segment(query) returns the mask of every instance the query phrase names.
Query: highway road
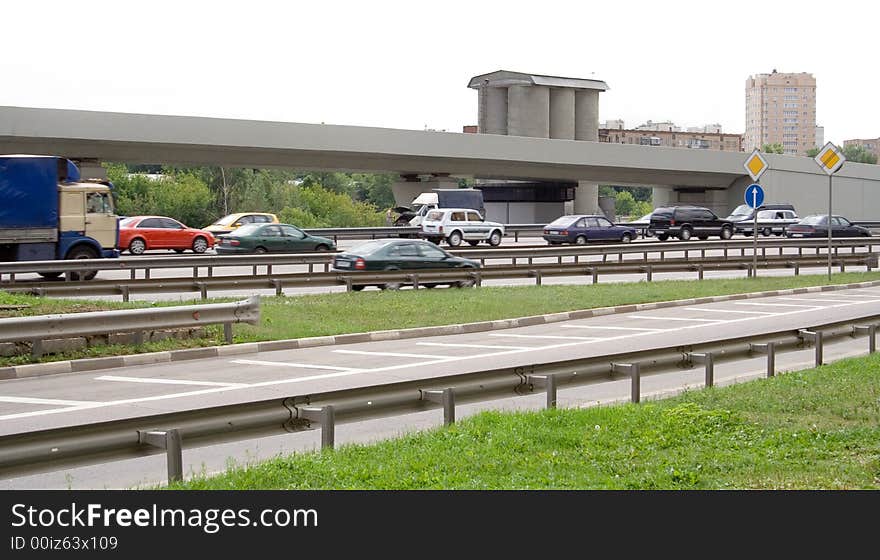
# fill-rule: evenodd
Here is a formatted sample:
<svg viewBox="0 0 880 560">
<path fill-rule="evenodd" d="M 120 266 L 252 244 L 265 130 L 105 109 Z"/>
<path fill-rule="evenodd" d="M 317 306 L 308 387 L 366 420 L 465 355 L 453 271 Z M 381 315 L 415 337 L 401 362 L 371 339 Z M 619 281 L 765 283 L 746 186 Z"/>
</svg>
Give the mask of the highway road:
<svg viewBox="0 0 880 560">
<path fill-rule="evenodd" d="M 198 298 L 198 294 L 193 292 L 179 293 L 131 293 L 131 300 L 152 301 L 190 301 Z M 337 293 L 346 291 L 344 286 L 310 286 L 298 288 L 284 288 L 284 294 L 291 296 L 320 293 Z M 275 295 L 274 289 L 265 289 L 244 291 L 240 290 L 210 290 L 210 297 L 246 297 L 253 294 L 269 296 Z M 574 285 L 591 283 L 591 277 L 585 276 L 542 277 L 542 283 L 546 285 Z M 520 237 L 519 243 L 509 237 L 504 239 L 502 247 L 511 248 L 547 245 L 540 237 Z M 504 286 L 535 285 L 535 280 L 530 278 L 483 280 L 483 286 Z M 636 282 L 645 280 L 645 274 L 630 274 L 599 275 L 599 282 Z M 654 272 L 653 280 L 691 280 L 696 278 L 696 272 Z M 253 274 L 252 266 L 219 268 L 214 271 L 214 276 L 248 276 Z M 151 278 L 177 278 L 191 274 L 191 269 L 156 269 L 151 272 Z M 704 278 L 738 278 L 747 276 L 747 270 L 735 270 L 717 271 L 707 270 Z M 131 277 L 128 270 L 106 270 L 99 273 L 98 280 L 126 280 Z M 273 272 L 277 274 L 301 272 L 307 271 L 308 267 L 304 265 L 273 265 Z M 759 276 L 791 276 L 794 272 L 789 269 L 760 270 Z M 340 240 L 340 250 L 348 250 L 368 240 Z M 824 267 L 802 267 L 801 274 L 822 274 L 828 269 Z M 534 258 L 534 264 L 546 263 L 551 265 L 557 262 L 556 257 Z M 175 256 L 174 251 L 147 251 L 148 256 Z M 120 300 L 120 295 L 109 296 L 86 296 L 86 299 L 107 300 Z M 40 279 L 36 274 L 16 274 L 18 280 Z M 649 245 L 658 242 L 652 238 L 635 240 L 634 243 Z M 685 256 L 683 252 L 666 252 L 666 258 L 680 258 Z M 642 258 L 641 254 L 624 255 L 626 261 L 636 261 Z M 510 264 L 510 258 L 487 262 L 488 265 L 499 264 Z M 721 257 L 723 250 L 707 251 L 707 256 Z M 581 262 L 586 263 L 590 260 L 602 260 L 599 256 L 581 257 Z M 785 253 L 797 255 L 797 248 L 788 248 Z M 262 273 L 266 267 L 258 267 L 258 273 Z M 322 270 L 322 266 L 316 265 L 315 270 Z M 681 242 L 683 249 L 687 246 L 687 242 Z M 776 250 L 771 250 L 769 254 L 776 254 Z M 367 290 L 379 289 L 368 286 Z M 206 270 L 202 270 L 201 275 L 207 274 Z M 489 246 L 479 246 L 480 250 Z M 692 249 L 691 257 L 696 256 Z M 183 256 L 192 256 L 191 252 Z M 866 250 L 860 247 L 859 252 Z M 730 253 L 736 255 L 738 251 Z"/>
<path fill-rule="evenodd" d="M 695 304 L 683 307 L 636 311 L 585 319 L 475 333 L 267 352 L 5 381 L 0 382 L 0 435 L 250 401 L 320 393 L 333 390 L 415 380 L 424 381 L 425 389 L 445 387 L 438 377 L 494 369 L 528 368 L 535 364 L 563 362 L 624 351 L 633 352 L 659 346 L 706 343 L 727 338 L 752 336 L 767 330 L 795 330 L 880 312 L 880 286 L 834 291 Z M 102 466 L 80 467 L 1 479 L 0 488 L 115 488 L 162 482 L 164 478 L 164 457 L 151 456 Z M 241 463 L 281 452 L 314 448 L 319 437 L 316 431 L 185 449 L 185 472 L 217 471 L 231 461 Z M 440 423 L 440 411 L 433 410 L 394 419 L 373 420 L 337 426 L 337 443 L 371 440 Z M 619 377 L 607 381 L 560 391 L 560 406 L 584 406 L 628 397 L 629 381 Z M 701 384 L 702 368 L 646 376 L 641 387 L 646 394 L 658 394 Z M 754 377 L 764 368 L 764 356 L 716 367 L 718 384 Z M 489 406 L 505 408 L 539 408 L 544 395 L 531 395 L 460 407 L 459 418 Z M 865 339 L 850 339 L 829 345 L 825 358 L 866 353 Z M 808 366 L 812 363 L 812 349 L 778 355 L 778 369 Z"/>
</svg>

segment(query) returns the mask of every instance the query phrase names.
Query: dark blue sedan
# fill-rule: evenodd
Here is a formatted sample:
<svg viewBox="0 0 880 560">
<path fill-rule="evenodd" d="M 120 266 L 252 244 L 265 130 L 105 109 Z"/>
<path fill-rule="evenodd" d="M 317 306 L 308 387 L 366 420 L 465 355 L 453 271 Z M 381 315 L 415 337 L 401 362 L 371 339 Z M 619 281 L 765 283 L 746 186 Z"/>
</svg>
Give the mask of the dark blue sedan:
<svg viewBox="0 0 880 560">
<path fill-rule="evenodd" d="M 589 241 L 601 241 L 608 242 L 617 241 L 628 243 L 637 237 L 637 229 L 629 226 L 615 225 L 602 215 L 565 215 L 546 225 L 543 231 L 543 237 L 550 245 L 556 245 L 564 243 L 579 244 L 585 244 Z"/>
</svg>

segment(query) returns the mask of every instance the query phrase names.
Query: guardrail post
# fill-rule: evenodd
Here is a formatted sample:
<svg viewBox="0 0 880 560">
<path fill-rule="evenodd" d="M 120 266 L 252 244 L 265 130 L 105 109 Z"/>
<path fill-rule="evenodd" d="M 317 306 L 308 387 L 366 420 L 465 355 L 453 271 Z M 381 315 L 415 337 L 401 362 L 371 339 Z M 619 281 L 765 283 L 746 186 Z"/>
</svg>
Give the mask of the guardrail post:
<svg viewBox="0 0 880 560">
<path fill-rule="evenodd" d="M 169 483 L 182 480 L 183 476 L 182 449 L 182 439 L 178 429 L 172 429 L 163 431 L 146 431 L 138 430 L 138 439 L 139 443 L 148 445 L 166 450 L 167 461 L 168 481 Z"/>
<path fill-rule="evenodd" d="M 123 303 L 124 302 L 129 302 L 129 288 L 128 286 L 120 285 L 121 286 L 117 286 L 121 294 Z"/>
<path fill-rule="evenodd" d="M 136 279 L 136 269 L 131 269 L 130 272 L 130 279 L 132 280 Z"/>
<path fill-rule="evenodd" d="M 592 280 L 592 284 L 597 284 L 598 282 L 598 275 L 599 277 L 598 269 L 594 267 L 590 267 L 586 268 L 586 273 L 591 274 Z"/>
<path fill-rule="evenodd" d="M 280 280 L 274 279 L 271 281 L 275 289 L 275 295 L 278 296 L 282 296 L 283 294 L 283 288 L 282 283 Z"/>
<path fill-rule="evenodd" d="M 799 267 L 800 269 L 799 263 L 794 263 L 794 274 L 795 276 L 799 276 Z"/>
<path fill-rule="evenodd" d="M 687 356 L 690 361 L 696 363 L 701 363 L 705 365 L 705 387 L 712 387 L 714 384 L 714 355 L 710 352 L 705 353 L 688 353 Z"/>
<path fill-rule="evenodd" d="M 198 267 L 196 266 L 197 267 L 193 267 L 193 279 L 195 279 L 199 277 L 198 271 Z"/>
<path fill-rule="evenodd" d="M 352 279 L 349 277 L 345 277 L 344 281 L 346 286 L 346 290 L 347 292 L 351 292 L 353 288 L 352 287 Z"/>
<path fill-rule="evenodd" d="M 442 404 L 444 416 L 444 425 L 450 425 L 455 423 L 455 409 L 454 388 L 448 388 L 441 390 L 421 390 L 421 399 L 437 403 Z"/>
<path fill-rule="evenodd" d="M 481 275 L 481 271 L 471 272 L 472 278 L 473 276 L 475 280 L 475 284 L 477 287 L 481 287 L 482 278 Z"/>
<path fill-rule="evenodd" d="M 775 342 L 755 344 L 750 343 L 749 346 L 751 352 L 766 353 L 767 357 L 767 364 L 766 377 L 773 377 L 775 374 Z"/>
<path fill-rule="evenodd" d="M 854 325 L 853 328 L 853 336 L 859 333 L 865 332 L 868 336 L 869 354 L 872 354 L 876 352 L 876 331 L 877 325 Z"/>
<path fill-rule="evenodd" d="M 703 281 L 704 277 L 704 267 L 701 263 L 697 268 L 698 272 L 698 279 Z"/>
<path fill-rule="evenodd" d="M 321 428 L 322 449 L 333 449 L 335 442 L 335 411 L 332 405 L 326 405 L 322 407 L 306 407 L 299 409 L 298 416 L 311 422 L 316 422 L 320 424 Z"/>
<path fill-rule="evenodd" d="M 141 346 L 144 342 L 144 331 L 139 330 L 134 332 L 132 336 L 133 340 L 133 343 L 137 346 Z"/>
<path fill-rule="evenodd" d="M 518 242 L 518 236 L 519 232 L 517 231 L 515 231 L 514 234 L 515 242 Z"/>
<path fill-rule="evenodd" d="M 798 334 L 804 341 L 813 342 L 815 345 L 815 366 L 818 367 L 823 364 L 823 339 L 821 331 L 811 331 L 804 329 L 798 330 Z"/>
<path fill-rule="evenodd" d="M 38 359 L 43 355 L 43 350 L 42 339 L 32 339 L 31 354 L 33 359 Z"/>
<path fill-rule="evenodd" d="M 640 370 L 639 363 L 612 363 L 611 366 L 612 373 L 616 373 L 620 372 L 629 374 L 631 378 L 631 402 L 636 403 L 640 403 Z"/>
<path fill-rule="evenodd" d="M 150 279 L 151 268 L 145 268 L 144 271 L 144 278 L 148 280 Z"/>
<path fill-rule="evenodd" d="M 255 276 L 257 275 L 257 265 L 253 265 L 252 271 L 252 275 Z"/>
<path fill-rule="evenodd" d="M 413 274 L 408 277 L 413 286 L 413 289 L 418 289 L 420 285 L 419 283 L 419 279 L 418 274 Z"/>
<path fill-rule="evenodd" d="M 207 299 L 207 284 L 205 283 L 200 282 L 195 284 L 198 288 L 199 288 L 200 292 L 201 299 Z"/>
<path fill-rule="evenodd" d="M 208 278 L 212 278 L 213 276 L 213 268 L 214 267 L 211 266 L 207 267 L 207 274 Z"/>
<path fill-rule="evenodd" d="M 652 267 L 653 266 L 649 265 L 646 268 L 646 281 L 651 283 L 652 279 Z"/>
<path fill-rule="evenodd" d="M 551 375 L 531 375 L 527 376 L 527 382 L 536 387 L 544 387 L 546 390 L 546 408 L 557 408 L 557 381 L 555 375 L 549 374 Z"/>
<path fill-rule="evenodd" d="M 233 344 L 233 330 L 231 321 L 223 324 L 224 332 L 224 339 L 227 344 Z"/>
<path fill-rule="evenodd" d="M 542 274 L 540 270 L 535 270 L 534 273 L 536 283 L 536 287 L 542 285 Z"/>
</svg>

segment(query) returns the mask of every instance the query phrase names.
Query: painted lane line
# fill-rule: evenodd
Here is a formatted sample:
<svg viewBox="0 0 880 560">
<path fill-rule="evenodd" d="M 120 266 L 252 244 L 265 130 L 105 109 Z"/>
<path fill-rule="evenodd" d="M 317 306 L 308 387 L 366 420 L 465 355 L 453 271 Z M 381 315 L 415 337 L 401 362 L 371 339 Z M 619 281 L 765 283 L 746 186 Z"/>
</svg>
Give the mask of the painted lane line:
<svg viewBox="0 0 880 560">
<path fill-rule="evenodd" d="M 411 369 L 412 363 L 361 370 L 354 370 L 320 375 L 283 379 L 250 384 L 243 387 L 221 387 L 149 397 L 144 397 L 96 403 L 92 405 L 76 406 L 38 411 L 0 415 L 0 420 L 9 420 L 56 414 L 82 410 L 153 401 L 157 401 L 250 388 L 265 387 L 364 374 L 369 374 Z M 600 340 L 605 342 L 651 335 L 655 332 L 642 332 L 600 339 L 581 340 L 550 345 L 542 347 L 526 348 L 487 353 L 478 355 L 453 357 L 420 363 L 421 366 L 525 353 L 537 350 L 550 350 L 573 347 L 591 343 Z M 718 324 L 730 324 L 752 322 L 761 317 L 743 317 L 743 318 L 713 321 Z M 780 313 L 776 316 L 791 316 L 810 312 L 815 310 L 799 309 Z M 256 361 L 247 361 L 258 365 L 277 366 L 283 367 L 288 364 L 282 362 Z M 706 328 L 705 323 L 678 327 L 677 331 Z M 827 309 L 853 306 L 853 302 L 838 302 Z M 243 360 L 235 360 L 231 363 L 237 363 Z"/>
<path fill-rule="evenodd" d="M 810 305 L 787 304 L 785 303 L 773 303 L 765 302 L 767 303 L 747 302 L 731 302 L 736 305 L 757 306 L 777 306 L 782 307 L 801 308 L 822 309 L 822 306 Z"/>
<path fill-rule="evenodd" d="M 135 383 L 160 384 L 197 386 L 220 387 L 243 387 L 247 385 L 243 383 L 234 383 L 184 380 L 175 379 L 153 378 L 128 377 L 122 376 L 101 376 L 95 378 L 95 380 L 102 381 L 131 382 Z"/>
<path fill-rule="evenodd" d="M 310 364 L 289 362 L 277 362 L 257 360 L 232 360 L 231 363 L 245 365 L 262 365 L 310 369 L 321 369 L 341 371 L 362 371 L 357 368 Z"/>
<path fill-rule="evenodd" d="M 745 314 L 753 314 L 770 316 L 778 314 L 773 312 L 755 311 L 738 310 L 734 310 L 711 308 L 705 308 L 695 307 L 690 309 L 695 311 L 714 312 L 728 313 Z"/>
<path fill-rule="evenodd" d="M 573 336 L 551 335 L 532 335 L 491 333 L 489 336 L 498 337 L 524 338 L 527 339 L 544 339 L 567 340 L 593 341 L 602 340 L 602 338 L 596 337 L 581 337 Z M 532 349 L 543 349 L 540 347 L 536 347 Z M 545 348 L 551 348 L 549 347 L 542 347 Z"/>
<path fill-rule="evenodd" d="M 521 348 L 521 347 L 493 345 L 466 344 L 460 343 L 445 343 L 423 342 L 418 342 L 417 345 L 425 346 L 444 347 L 472 348 L 483 349 L 508 349 L 512 350 Z"/>
<path fill-rule="evenodd" d="M 778 299 L 782 299 L 788 301 L 803 301 L 824 303 L 843 304 L 856 304 L 871 303 L 863 300 L 857 301 L 834 299 L 803 298 L 787 297 L 781 297 Z"/>
<path fill-rule="evenodd" d="M 689 318 L 675 317 L 662 317 L 654 316 L 636 315 L 632 315 L 629 317 L 637 319 L 658 320 L 662 320 L 666 321 L 670 320 L 675 321 L 692 321 L 714 323 L 724 323 L 729 321 L 718 320 L 714 319 Z"/>
<path fill-rule="evenodd" d="M 78 406 L 96 404 L 96 401 L 85 401 L 63 400 L 25 397 L 7 396 L 0 396 L 0 402 L 14 403 L 19 404 L 28 404 L 60 406 Z"/>
<path fill-rule="evenodd" d="M 430 359 L 444 359 L 449 356 L 431 355 L 425 354 L 403 353 L 376 351 L 341 350 L 333 350 L 334 353 L 360 355 L 382 357 L 380 356 L 394 357 L 417 358 Z"/>
<path fill-rule="evenodd" d="M 558 325 L 562 328 L 583 329 L 615 330 L 626 331 L 635 331 L 658 332 L 662 332 L 662 329 L 642 328 L 628 327 L 606 326 L 580 325 Z"/>
</svg>

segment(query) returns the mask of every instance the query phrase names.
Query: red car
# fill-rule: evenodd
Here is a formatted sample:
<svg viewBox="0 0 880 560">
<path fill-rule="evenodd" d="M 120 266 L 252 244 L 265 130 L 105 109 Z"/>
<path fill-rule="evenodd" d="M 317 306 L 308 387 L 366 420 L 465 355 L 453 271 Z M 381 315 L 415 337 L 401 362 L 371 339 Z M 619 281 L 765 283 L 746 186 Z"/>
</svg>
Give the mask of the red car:
<svg viewBox="0 0 880 560">
<path fill-rule="evenodd" d="M 118 248 L 122 251 L 127 250 L 133 255 L 139 255 L 148 249 L 172 249 L 180 253 L 191 248 L 196 253 L 203 253 L 214 246 L 214 237 L 210 232 L 199 229 L 191 228 L 171 218 L 159 216 L 134 216 L 121 219 L 119 226 L 119 239 Z"/>
</svg>

